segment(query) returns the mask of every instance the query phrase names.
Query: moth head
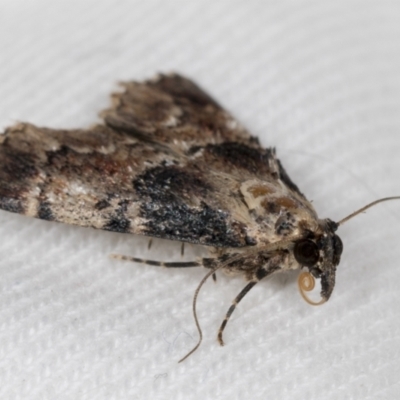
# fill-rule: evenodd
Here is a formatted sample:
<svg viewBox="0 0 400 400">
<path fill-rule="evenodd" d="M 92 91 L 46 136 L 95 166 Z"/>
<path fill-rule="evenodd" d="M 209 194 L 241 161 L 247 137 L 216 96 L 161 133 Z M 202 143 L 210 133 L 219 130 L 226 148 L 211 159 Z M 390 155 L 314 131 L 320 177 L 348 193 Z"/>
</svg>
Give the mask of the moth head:
<svg viewBox="0 0 400 400">
<path fill-rule="evenodd" d="M 338 222 L 334 222 L 328 219 L 319 221 L 320 234 L 311 232 L 307 235 L 295 241 L 293 251 L 294 257 L 301 267 L 307 267 L 309 272 L 302 272 L 299 276 L 298 282 L 301 295 L 310 305 L 319 305 L 327 301 L 331 295 L 335 284 L 335 280 L 336 268 L 339 263 L 343 249 L 343 245 L 341 240 L 335 232 L 342 225 L 349 220 L 373 206 L 379 203 L 390 200 L 399 200 L 400 196 L 394 196 L 380 199 L 368 204 L 344 218 Z M 313 290 L 315 283 L 315 278 L 320 279 L 321 285 L 321 301 L 315 302 L 309 299 L 305 292 Z"/>
<path fill-rule="evenodd" d="M 327 301 L 331 295 L 335 285 L 335 280 L 336 268 L 339 263 L 343 249 L 343 245 L 341 239 L 335 232 L 338 225 L 328 219 L 321 221 L 321 233 L 316 234 L 311 232 L 305 237 L 298 240 L 294 243 L 293 252 L 294 257 L 298 263 L 302 268 L 307 267 L 308 271 L 299 275 L 299 284 L 300 292 L 305 300 L 309 303 L 314 305 L 323 303 Z M 306 296 L 305 292 L 312 290 L 315 284 L 315 279 L 319 279 L 321 286 L 321 301 L 317 303 L 313 302 Z"/>
</svg>

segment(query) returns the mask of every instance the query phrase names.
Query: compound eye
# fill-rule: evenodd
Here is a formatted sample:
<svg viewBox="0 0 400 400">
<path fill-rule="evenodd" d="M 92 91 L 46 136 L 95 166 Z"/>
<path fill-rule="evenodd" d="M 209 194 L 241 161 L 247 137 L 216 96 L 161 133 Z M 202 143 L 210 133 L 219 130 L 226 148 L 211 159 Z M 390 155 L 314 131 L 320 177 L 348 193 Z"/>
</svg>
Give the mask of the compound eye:
<svg viewBox="0 0 400 400">
<path fill-rule="evenodd" d="M 342 241 L 339 236 L 335 235 L 334 234 L 333 241 L 333 245 L 335 254 L 340 257 L 343 251 L 343 245 Z"/>
<path fill-rule="evenodd" d="M 294 255 L 299 264 L 303 266 L 309 267 L 313 267 L 317 263 L 319 259 L 319 251 L 317 245 L 311 240 L 306 239 L 300 241 L 295 244 L 294 251 Z"/>
<path fill-rule="evenodd" d="M 333 251 L 334 249 L 333 258 L 333 264 L 336 265 L 340 262 L 340 257 L 342 253 L 343 249 L 343 244 L 339 236 L 335 235 L 333 237 Z"/>
</svg>

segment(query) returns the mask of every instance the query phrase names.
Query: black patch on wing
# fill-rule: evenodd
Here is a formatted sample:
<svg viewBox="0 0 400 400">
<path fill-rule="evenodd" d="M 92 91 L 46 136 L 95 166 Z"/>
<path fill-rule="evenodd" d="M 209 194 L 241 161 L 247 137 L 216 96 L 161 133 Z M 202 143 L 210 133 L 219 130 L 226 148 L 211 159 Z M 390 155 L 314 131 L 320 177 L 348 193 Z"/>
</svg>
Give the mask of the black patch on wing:
<svg viewBox="0 0 400 400">
<path fill-rule="evenodd" d="M 127 219 L 121 216 L 113 216 L 103 227 L 104 231 L 105 230 L 122 233 L 126 233 L 129 232 L 130 225 L 130 221 Z"/>
<path fill-rule="evenodd" d="M 39 204 L 37 217 L 44 220 L 51 221 L 55 219 L 53 213 L 52 214 L 50 203 L 46 201 L 44 201 Z"/>
<path fill-rule="evenodd" d="M 34 155 L 16 149 L 8 145 L 7 137 L 0 147 L 0 159 L 1 163 L 0 174 L 0 208 L 12 212 L 23 214 L 25 213 L 24 200 L 31 184 L 31 182 L 38 173 L 36 168 Z"/>
<path fill-rule="evenodd" d="M 199 171 L 193 170 L 189 172 L 175 165 L 165 166 L 161 165 L 147 170 L 141 175 L 134 180 L 133 185 L 138 193 L 145 196 L 150 196 L 153 200 L 159 204 L 169 203 L 179 199 L 191 197 L 202 197 L 206 195 L 208 191 L 215 189 L 208 183 L 203 180 Z"/>
<path fill-rule="evenodd" d="M 122 233 L 128 233 L 130 229 L 131 225 L 130 220 L 126 216 L 127 207 L 130 201 L 126 200 L 121 200 L 118 205 L 118 208 L 114 212 L 112 216 L 109 220 L 103 227 L 104 230 L 112 231 Z"/>
<path fill-rule="evenodd" d="M 201 179 L 201 175 L 195 171 L 187 172 L 176 166 L 159 166 L 147 171 L 133 181 L 133 185 L 142 200 L 141 211 L 141 217 L 147 220 L 146 226 L 148 230 L 142 233 L 153 236 L 185 241 L 208 244 L 218 247 L 238 247 L 246 245 L 245 227 L 234 221 L 228 224 L 229 216 L 227 212 L 219 209 L 214 209 L 204 201 L 209 191 L 215 190 L 210 184 Z"/>
<path fill-rule="evenodd" d="M 5 197 L 1 196 L 0 199 L 0 209 L 11 212 L 22 214 L 24 214 L 24 208 L 20 200 L 14 198 L 10 198 L 10 197 L 6 195 Z M 3 189 L 2 192 L 4 192 Z"/>
<path fill-rule="evenodd" d="M 242 143 L 234 142 L 227 142 L 215 145 L 206 145 L 206 151 L 216 158 L 218 158 L 224 163 L 246 170 L 255 175 L 269 172 L 269 165 L 268 161 L 272 155 L 272 151 L 269 149 L 259 149 L 250 147 Z"/>
</svg>

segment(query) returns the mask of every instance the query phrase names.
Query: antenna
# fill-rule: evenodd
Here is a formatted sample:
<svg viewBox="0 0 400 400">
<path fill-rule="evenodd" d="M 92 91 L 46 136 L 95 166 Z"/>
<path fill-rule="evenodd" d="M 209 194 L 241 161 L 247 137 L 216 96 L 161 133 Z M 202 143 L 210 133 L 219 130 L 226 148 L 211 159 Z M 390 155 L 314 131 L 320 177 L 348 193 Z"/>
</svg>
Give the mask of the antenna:
<svg viewBox="0 0 400 400">
<path fill-rule="evenodd" d="M 349 220 L 359 214 L 379 203 L 391 200 L 400 200 L 400 196 L 396 196 L 392 197 L 389 197 L 383 198 L 376 200 L 371 203 L 370 203 L 356 211 L 352 213 L 338 222 L 337 223 L 339 226 L 342 225 Z"/>
</svg>

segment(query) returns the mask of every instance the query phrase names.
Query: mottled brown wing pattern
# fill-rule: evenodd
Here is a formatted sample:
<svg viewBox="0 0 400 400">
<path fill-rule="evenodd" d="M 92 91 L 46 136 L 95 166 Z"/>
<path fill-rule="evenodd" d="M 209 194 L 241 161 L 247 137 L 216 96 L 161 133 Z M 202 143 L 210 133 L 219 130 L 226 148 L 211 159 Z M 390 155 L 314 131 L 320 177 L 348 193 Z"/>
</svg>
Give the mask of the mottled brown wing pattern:
<svg viewBox="0 0 400 400">
<path fill-rule="evenodd" d="M 118 214 L 118 210 L 121 206 L 119 198 L 123 200 L 134 200 L 129 179 L 131 164 L 131 148 L 137 143 L 136 139 L 125 137 L 104 126 L 97 126 L 85 131 L 81 130 L 61 131 L 35 127 L 29 124 L 20 124 L 7 130 L 2 138 L 0 149 L 0 206 L 4 209 L 47 220 L 52 220 L 79 225 L 105 229 L 110 225 L 115 225 L 113 230 L 122 230 L 123 220 L 118 228 L 111 214 Z M 129 216 L 135 217 L 134 210 L 129 208 Z"/>
<path fill-rule="evenodd" d="M 22 123 L 8 129 L 1 138 L 0 151 L 0 208 L 38 218 L 120 232 L 134 233 L 219 247 L 242 247 L 256 244 L 262 235 L 263 226 L 253 215 L 255 211 L 249 205 L 243 187 L 251 191 L 255 187 L 244 183 L 255 179 L 268 183 L 270 192 L 276 186 L 285 185 L 296 192 L 291 206 L 296 207 L 303 202 L 308 203 L 288 177 L 271 149 L 262 149 L 257 140 L 253 138 L 223 109 L 192 82 L 178 75 L 161 76 L 156 79 L 140 83 L 125 83 L 125 91 L 114 96 L 114 106 L 103 113 L 105 125 L 98 125 L 86 130 L 53 130 Z"/>
<path fill-rule="evenodd" d="M 142 82 L 132 82 L 122 83 L 124 91 L 112 95 L 113 103 L 112 108 L 101 112 L 106 124 L 112 127 L 156 142 L 160 142 L 175 146 L 184 151 L 195 145 L 200 146 L 225 142 L 238 142 L 259 148 L 258 140 L 250 135 L 239 123 L 214 100 L 194 83 L 190 80 L 176 74 L 166 75 L 160 74 L 155 79 Z"/>
</svg>

